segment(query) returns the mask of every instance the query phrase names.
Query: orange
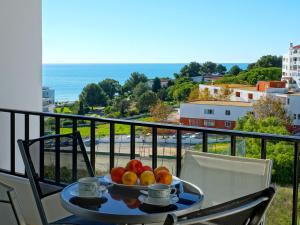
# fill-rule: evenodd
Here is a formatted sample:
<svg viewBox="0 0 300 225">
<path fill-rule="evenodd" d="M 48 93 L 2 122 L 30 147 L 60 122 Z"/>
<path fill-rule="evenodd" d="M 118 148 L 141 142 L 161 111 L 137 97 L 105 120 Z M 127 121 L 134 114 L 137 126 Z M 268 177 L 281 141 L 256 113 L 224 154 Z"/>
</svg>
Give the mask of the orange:
<svg viewBox="0 0 300 225">
<path fill-rule="evenodd" d="M 169 172 L 168 168 L 164 166 L 159 166 L 161 167 L 157 167 L 154 171 L 155 176 L 156 176 L 158 172 L 164 170 L 168 172 Z"/>
<path fill-rule="evenodd" d="M 147 185 L 154 184 L 156 180 L 155 179 L 154 173 L 151 171 L 144 171 L 140 176 L 140 184 L 143 185 Z"/>
<path fill-rule="evenodd" d="M 117 183 L 122 183 L 122 177 L 123 175 L 126 171 L 126 169 L 122 167 L 114 167 L 116 168 L 112 168 L 111 173 L 111 177 L 112 181 L 116 182 Z"/>
<path fill-rule="evenodd" d="M 137 177 L 136 173 L 135 173 L 131 171 L 128 171 L 124 173 L 122 177 L 122 183 L 126 185 L 132 185 L 136 184 L 137 180 L 138 177 Z"/>
<path fill-rule="evenodd" d="M 173 179 L 172 174 L 171 175 L 168 171 L 164 170 L 162 170 L 158 172 L 157 173 L 155 177 L 156 178 L 156 182 L 164 184 L 169 185 L 171 184 Z"/>
</svg>

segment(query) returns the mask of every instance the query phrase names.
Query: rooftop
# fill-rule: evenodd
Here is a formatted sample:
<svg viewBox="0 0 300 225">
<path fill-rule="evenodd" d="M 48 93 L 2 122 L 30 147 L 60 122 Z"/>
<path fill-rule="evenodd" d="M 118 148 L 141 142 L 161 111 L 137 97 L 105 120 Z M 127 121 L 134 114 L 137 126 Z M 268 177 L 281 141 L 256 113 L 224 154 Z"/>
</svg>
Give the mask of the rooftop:
<svg viewBox="0 0 300 225">
<path fill-rule="evenodd" d="M 300 48 L 300 45 L 297 45 L 292 48 Z"/>
<path fill-rule="evenodd" d="M 223 101 L 213 100 L 211 101 L 196 101 L 186 102 L 189 103 L 193 104 L 210 105 L 227 106 L 233 106 L 246 107 L 250 107 L 254 104 L 250 102 L 231 101 Z"/>
<path fill-rule="evenodd" d="M 249 85 L 237 84 L 215 84 L 210 86 L 214 86 L 224 88 L 236 89 L 245 90 L 252 91 L 256 91 L 256 86 Z"/>
<path fill-rule="evenodd" d="M 289 92 L 288 94 L 292 96 L 300 96 L 300 92 Z"/>
</svg>

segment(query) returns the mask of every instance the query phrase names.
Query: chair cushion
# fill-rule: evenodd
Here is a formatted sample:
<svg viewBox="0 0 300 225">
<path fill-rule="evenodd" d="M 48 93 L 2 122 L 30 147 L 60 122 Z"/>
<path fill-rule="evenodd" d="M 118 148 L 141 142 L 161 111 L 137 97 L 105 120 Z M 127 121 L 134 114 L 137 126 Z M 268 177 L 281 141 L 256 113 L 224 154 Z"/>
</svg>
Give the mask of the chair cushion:
<svg viewBox="0 0 300 225">
<path fill-rule="evenodd" d="M 92 221 L 84 219 L 81 218 L 74 215 L 64 218 L 50 224 L 64 224 L 81 225 L 114 225 L 116 224 L 110 223 L 104 223 L 97 221 Z"/>
</svg>

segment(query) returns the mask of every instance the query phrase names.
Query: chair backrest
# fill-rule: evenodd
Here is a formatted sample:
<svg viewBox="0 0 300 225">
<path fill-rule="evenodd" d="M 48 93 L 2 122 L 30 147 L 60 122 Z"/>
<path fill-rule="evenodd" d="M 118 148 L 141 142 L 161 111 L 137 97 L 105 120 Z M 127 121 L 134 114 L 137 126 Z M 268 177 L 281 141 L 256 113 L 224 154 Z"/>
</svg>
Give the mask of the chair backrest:
<svg viewBox="0 0 300 225">
<path fill-rule="evenodd" d="M 264 189 L 270 186 L 272 167 L 272 160 L 253 159 L 231 156 L 220 155 L 191 151 L 186 151 L 183 161 L 180 177 L 183 179 L 193 183 L 202 189 L 205 195 L 205 199 L 202 207 L 208 207 L 226 202 Z"/>
<path fill-rule="evenodd" d="M 16 225 L 14 224 L 21 225 L 25 225 L 25 221 L 22 214 L 21 213 L 19 205 L 15 195 L 15 192 L 13 188 L 6 185 L 2 183 L 0 183 L 0 212 L 1 224 L 5 224 Z"/>
<path fill-rule="evenodd" d="M 192 224 L 207 225 L 258 225 L 263 221 L 263 217 L 273 198 L 276 190 L 272 187 L 268 188 L 263 190 L 225 203 L 219 205 L 194 212 L 189 214 L 183 215 L 179 217 L 173 214 L 168 215 L 164 225 L 169 225 L 173 224 L 182 225 Z"/>
<path fill-rule="evenodd" d="M 84 145 L 79 132 L 69 133 L 71 134 L 57 135 L 49 135 L 26 141 L 22 140 L 18 140 L 18 143 L 25 167 L 26 173 L 28 177 L 42 222 L 44 224 L 48 224 L 45 212 L 42 204 L 41 199 L 59 192 L 68 184 L 77 180 L 78 178 L 86 176 L 94 176 L 94 172 L 91 165 Z"/>
</svg>

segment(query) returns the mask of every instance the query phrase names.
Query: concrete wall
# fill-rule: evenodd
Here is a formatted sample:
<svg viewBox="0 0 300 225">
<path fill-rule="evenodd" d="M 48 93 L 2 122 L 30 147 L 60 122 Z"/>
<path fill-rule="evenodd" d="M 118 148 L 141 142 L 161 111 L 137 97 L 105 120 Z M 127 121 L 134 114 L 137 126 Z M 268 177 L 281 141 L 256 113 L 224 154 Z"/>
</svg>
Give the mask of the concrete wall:
<svg viewBox="0 0 300 225">
<path fill-rule="evenodd" d="M 244 116 L 248 112 L 252 111 L 252 107 L 247 107 L 233 106 L 227 105 L 229 106 L 209 105 L 202 104 L 182 103 L 180 106 L 180 118 L 190 118 L 201 119 L 216 120 L 220 120 L 237 121 L 240 117 Z M 204 114 L 204 109 L 212 109 L 214 110 L 214 114 Z M 225 110 L 230 110 L 230 115 L 225 115 Z"/>
<path fill-rule="evenodd" d="M 42 29 L 41 0 L 1 0 L 0 3 L 0 90 L 0 108 L 6 108 L 41 111 L 42 107 Z M 9 140 L 10 136 L 9 115 L 0 112 L 0 128 L 1 132 L 0 139 L 0 168 L 10 169 L 10 144 Z M 16 139 L 20 138 L 24 138 L 24 117 L 19 115 L 16 119 Z M 38 135 L 38 127 L 37 118 L 31 118 L 31 137 Z M 17 170 L 22 170 L 23 164 L 16 146 L 17 158 Z"/>
</svg>

